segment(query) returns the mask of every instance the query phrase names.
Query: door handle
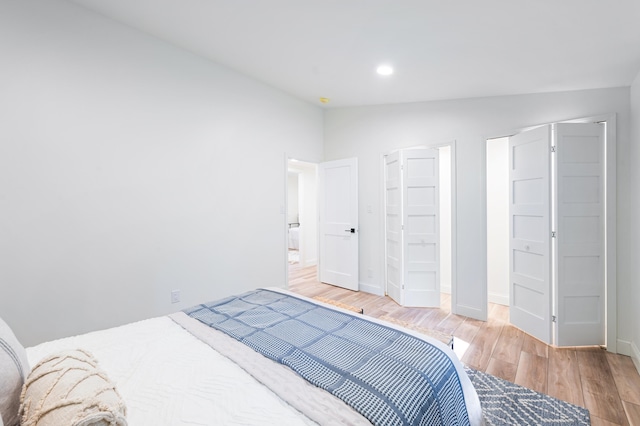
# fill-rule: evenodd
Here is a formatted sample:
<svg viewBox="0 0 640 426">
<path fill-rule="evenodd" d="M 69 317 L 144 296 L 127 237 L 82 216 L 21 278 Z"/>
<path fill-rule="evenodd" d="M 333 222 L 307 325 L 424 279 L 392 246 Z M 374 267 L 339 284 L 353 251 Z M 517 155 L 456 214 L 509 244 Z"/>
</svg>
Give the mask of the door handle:
<svg viewBox="0 0 640 426">
<path fill-rule="evenodd" d="M 352 228 L 345 230 L 345 232 L 355 233 L 356 232 L 355 228 Z"/>
</svg>

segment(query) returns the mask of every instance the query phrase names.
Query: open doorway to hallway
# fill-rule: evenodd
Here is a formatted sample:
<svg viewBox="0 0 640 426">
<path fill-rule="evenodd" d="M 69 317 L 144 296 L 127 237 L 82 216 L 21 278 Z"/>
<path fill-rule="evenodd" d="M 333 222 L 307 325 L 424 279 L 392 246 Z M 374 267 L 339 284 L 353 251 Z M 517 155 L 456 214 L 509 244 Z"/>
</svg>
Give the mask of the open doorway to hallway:
<svg viewBox="0 0 640 426">
<path fill-rule="evenodd" d="M 317 224 L 317 164 L 300 161 L 293 159 L 288 159 L 287 164 L 287 245 L 288 251 L 287 260 L 288 266 L 297 268 L 313 266 L 318 264 L 317 235 L 318 231 Z"/>
</svg>

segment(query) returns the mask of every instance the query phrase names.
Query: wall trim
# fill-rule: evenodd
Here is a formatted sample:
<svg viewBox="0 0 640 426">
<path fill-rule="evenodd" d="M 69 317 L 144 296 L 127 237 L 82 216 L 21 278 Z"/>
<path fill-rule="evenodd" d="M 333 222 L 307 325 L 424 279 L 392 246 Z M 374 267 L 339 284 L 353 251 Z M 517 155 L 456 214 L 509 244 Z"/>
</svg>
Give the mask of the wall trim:
<svg viewBox="0 0 640 426">
<path fill-rule="evenodd" d="M 632 345 L 630 341 L 627 341 L 619 339 L 617 341 L 617 348 L 616 346 L 617 351 L 613 351 L 607 347 L 608 350 L 619 354 L 628 356 L 632 356 Z"/>
<path fill-rule="evenodd" d="M 631 345 L 631 355 L 630 355 L 633 361 L 637 371 L 640 373 L 640 350 L 635 343 L 636 342 L 631 342 L 630 347 Z"/>
<path fill-rule="evenodd" d="M 359 285 L 359 291 L 360 291 L 372 294 L 379 296 L 385 296 L 383 289 L 378 286 L 367 283 L 360 282 Z"/>
<path fill-rule="evenodd" d="M 308 260 L 307 261 L 303 263 L 303 267 L 308 267 L 317 265 L 318 261 L 317 262 L 317 258 L 312 259 Z"/>
<path fill-rule="evenodd" d="M 510 304 L 510 300 L 508 295 L 499 294 L 497 293 L 489 292 L 488 295 L 488 299 L 489 303 L 493 303 L 503 305 L 509 306 Z"/>
</svg>

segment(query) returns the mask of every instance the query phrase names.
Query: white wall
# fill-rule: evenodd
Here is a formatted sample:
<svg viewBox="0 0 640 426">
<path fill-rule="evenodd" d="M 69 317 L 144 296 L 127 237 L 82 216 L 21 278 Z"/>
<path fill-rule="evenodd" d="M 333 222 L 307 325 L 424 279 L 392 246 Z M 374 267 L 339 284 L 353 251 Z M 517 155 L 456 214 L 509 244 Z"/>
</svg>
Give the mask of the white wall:
<svg viewBox="0 0 640 426">
<path fill-rule="evenodd" d="M 640 257 L 640 225 L 638 221 L 640 209 L 640 171 L 638 165 L 640 161 L 640 72 L 631 87 L 631 149 L 629 162 L 636 166 L 631 168 L 632 196 L 632 226 L 625 231 L 631 234 L 629 250 L 632 259 L 631 266 L 630 281 L 631 291 L 625 295 L 626 299 L 625 307 L 631 311 L 631 315 L 627 318 L 631 328 L 629 336 L 630 346 L 630 354 L 633 358 L 637 369 L 640 371 L 640 308 L 640 265 L 638 261 Z"/>
<path fill-rule="evenodd" d="M 322 160 L 322 111 L 253 80 L 69 3 L 53 0 L 0 2 L 0 215 L 0 313 L 25 345 L 164 314 L 198 303 L 259 286 L 285 286 L 285 153 L 315 161 Z M 170 290 L 181 289 L 182 302 L 170 305 Z"/>
<path fill-rule="evenodd" d="M 509 305 L 509 224 L 509 158 L 508 138 L 498 138 L 487 141 L 487 158 L 486 177 L 487 199 L 487 264 L 488 298 L 489 302 Z"/>
<path fill-rule="evenodd" d="M 381 178 L 380 160 L 383 153 L 400 148 L 456 140 L 457 200 L 457 274 L 456 309 L 459 314 L 482 315 L 487 306 L 480 306 L 486 298 L 487 286 L 486 261 L 487 257 L 485 195 L 484 187 L 486 139 L 508 135 L 527 126 L 616 112 L 618 119 L 617 171 L 618 175 L 618 236 L 618 333 L 620 337 L 631 338 L 633 309 L 623 301 L 631 295 L 636 280 L 629 275 L 628 230 L 630 226 L 628 204 L 630 164 L 628 160 L 629 146 L 629 88 L 608 89 L 457 100 L 327 110 L 325 114 L 325 161 L 358 156 L 360 191 L 360 273 L 366 288 L 383 289 L 383 270 Z M 364 214 L 367 205 L 375 206 L 373 214 Z M 374 272 L 371 279 L 361 272 L 369 269 Z"/>
</svg>

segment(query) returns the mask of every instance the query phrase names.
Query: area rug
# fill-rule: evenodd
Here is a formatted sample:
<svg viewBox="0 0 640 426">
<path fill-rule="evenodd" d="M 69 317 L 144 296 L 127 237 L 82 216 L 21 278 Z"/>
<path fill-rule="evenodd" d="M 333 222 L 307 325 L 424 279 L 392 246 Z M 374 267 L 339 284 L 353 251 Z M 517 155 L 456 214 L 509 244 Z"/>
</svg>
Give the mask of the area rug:
<svg viewBox="0 0 640 426">
<path fill-rule="evenodd" d="M 589 410 L 534 391 L 472 368 L 464 367 L 473 384 L 479 397 L 486 426 L 591 426 Z M 385 315 L 378 318 L 431 336 L 442 341 L 446 344 L 450 344 L 451 336 Z M 363 312 L 360 308 L 315 295 L 314 299 L 358 312 Z"/>
<path fill-rule="evenodd" d="M 486 373 L 466 367 L 465 368 L 476 390 L 480 400 L 486 425 L 497 426 L 505 425 L 568 426 L 587 426 L 591 424 L 588 410 L 584 408 L 565 402 L 504 380 Z"/>
</svg>

